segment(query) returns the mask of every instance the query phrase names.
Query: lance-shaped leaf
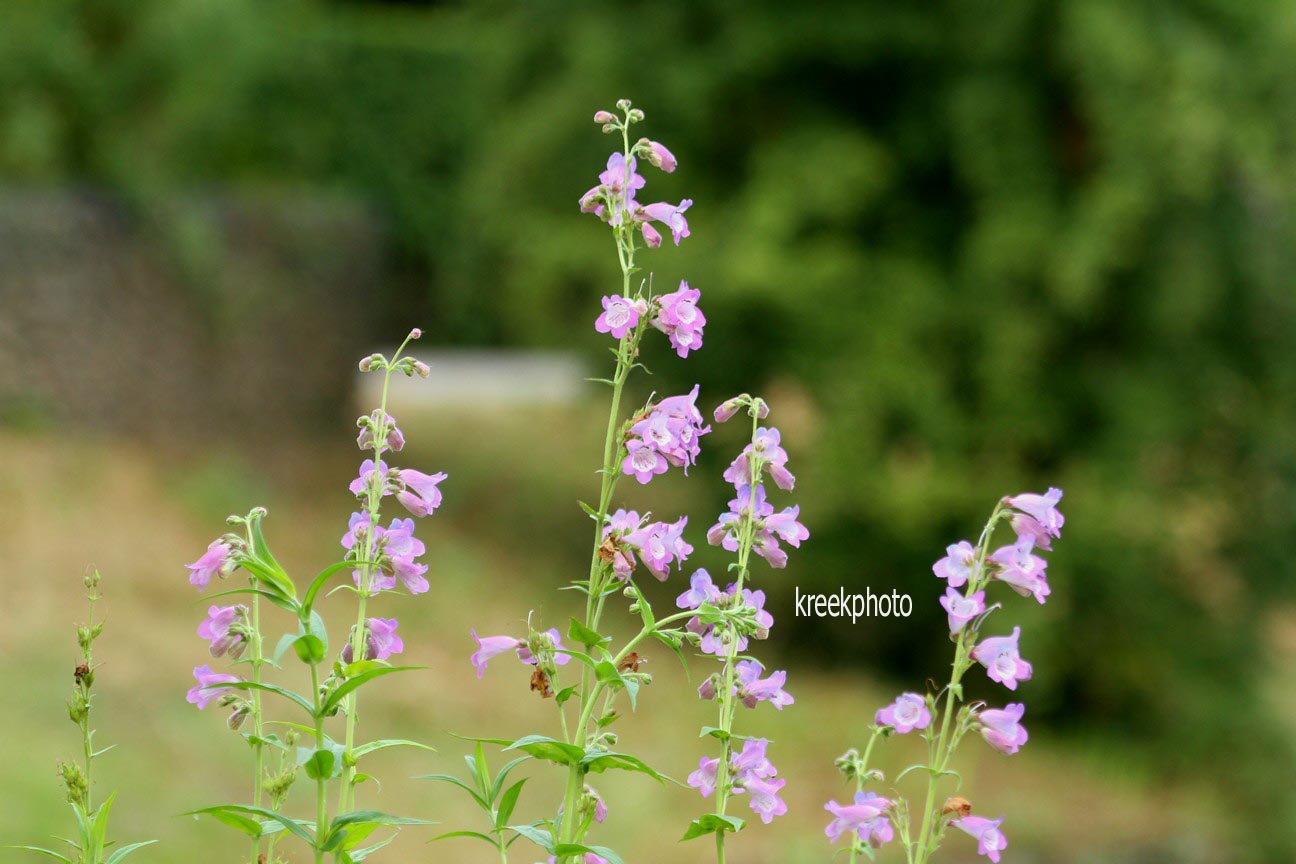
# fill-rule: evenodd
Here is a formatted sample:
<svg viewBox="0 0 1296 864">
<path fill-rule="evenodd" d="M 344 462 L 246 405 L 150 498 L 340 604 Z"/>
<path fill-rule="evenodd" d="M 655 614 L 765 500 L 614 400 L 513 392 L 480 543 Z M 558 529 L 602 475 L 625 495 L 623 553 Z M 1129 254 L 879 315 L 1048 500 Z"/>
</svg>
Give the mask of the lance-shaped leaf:
<svg viewBox="0 0 1296 864">
<path fill-rule="evenodd" d="M 521 738 L 503 749 L 507 750 L 519 750 L 537 758 L 569 766 L 579 764 L 586 755 L 581 747 L 541 735 L 531 735 Z"/>
<path fill-rule="evenodd" d="M 668 781 L 676 782 L 652 768 L 636 757 L 626 754 L 608 751 L 594 751 L 585 755 L 580 761 L 580 765 L 589 773 L 601 773 L 606 770 L 615 769 L 644 773 L 662 782 Z"/>
<path fill-rule="evenodd" d="M 246 805 L 227 804 L 213 806 L 193 811 L 186 815 L 210 815 L 217 819 L 217 813 L 225 813 L 255 815 L 279 824 L 312 847 L 316 844 L 313 832 L 302 822 L 270 809 Z"/>
<path fill-rule="evenodd" d="M 323 848 L 325 852 L 341 848 L 352 848 L 379 827 L 436 824 L 425 820 L 396 816 L 378 811 L 355 811 L 337 816 L 331 824 Z"/>
<path fill-rule="evenodd" d="M 745 824 L 744 820 L 735 816 L 711 813 L 693 820 L 679 842 L 686 841 L 700 837 L 726 831 L 731 832 L 736 832 L 741 830 Z"/>
<path fill-rule="evenodd" d="M 249 681 L 240 681 L 219 685 L 223 687 L 241 690 L 260 690 L 276 694 L 288 699 L 301 707 L 309 714 L 314 716 L 314 706 L 301 695 L 281 687 L 274 685 Z"/>
<path fill-rule="evenodd" d="M 347 680 L 331 693 L 321 708 L 320 712 L 322 716 L 327 715 L 337 708 L 345 697 L 366 683 L 380 677 L 397 672 L 410 671 L 425 668 L 420 666 L 402 666 L 400 667 L 383 667 L 369 670 Z"/>
</svg>

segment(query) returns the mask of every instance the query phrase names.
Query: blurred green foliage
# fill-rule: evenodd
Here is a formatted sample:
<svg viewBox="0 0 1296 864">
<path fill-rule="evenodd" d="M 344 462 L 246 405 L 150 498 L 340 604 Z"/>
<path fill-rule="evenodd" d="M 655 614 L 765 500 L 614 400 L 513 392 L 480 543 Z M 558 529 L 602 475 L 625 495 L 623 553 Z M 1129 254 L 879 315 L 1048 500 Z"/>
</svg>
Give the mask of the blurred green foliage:
<svg viewBox="0 0 1296 864">
<path fill-rule="evenodd" d="M 1296 808 L 1284 770 L 1296 753 L 1262 700 L 1274 598 L 1292 599 L 1287 547 L 1296 510 L 1296 183 L 1296 6 L 1270 0 L 1067 0 L 1007 3 L 669 4 L 317 4 L 239 0 L 51 0 L 10 5 L 0 36 L 0 171 L 11 180 L 107 184 L 143 208 L 181 188 L 311 186 L 363 197 L 386 220 L 395 272 L 375 325 L 397 333 L 417 317 L 441 343 L 601 346 L 590 328 L 594 298 L 614 286 L 615 262 L 596 221 L 575 211 L 609 149 L 589 116 L 625 95 L 648 111 L 646 130 L 681 157 L 675 176 L 649 175 L 648 200 L 694 198 L 692 239 L 651 259 L 667 283 L 687 274 L 710 317 L 705 351 L 685 366 L 658 354 L 656 386 L 685 386 L 697 375 L 712 398 L 767 384 L 805 395 L 815 442 L 789 440 L 814 541 L 797 560 L 799 585 L 896 587 L 915 593 L 920 621 L 827 629 L 826 656 L 876 658 L 911 676 L 936 673 L 946 652 L 913 635 L 941 627 L 928 568 L 945 544 L 975 533 L 997 494 L 1062 485 L 1069 524 L 1054 560 L 1056 593 L 1046 609 L 1011 608 L 1030 623 L 1023 646 L 1040 671 L 1031 699 L 1058 723 L 1119 733 L 1152 753 L 1158 770 L 1216 777 L 1247 826 L 1267 825 L 1256 854 L 1290 861 Z"/>
</svg>

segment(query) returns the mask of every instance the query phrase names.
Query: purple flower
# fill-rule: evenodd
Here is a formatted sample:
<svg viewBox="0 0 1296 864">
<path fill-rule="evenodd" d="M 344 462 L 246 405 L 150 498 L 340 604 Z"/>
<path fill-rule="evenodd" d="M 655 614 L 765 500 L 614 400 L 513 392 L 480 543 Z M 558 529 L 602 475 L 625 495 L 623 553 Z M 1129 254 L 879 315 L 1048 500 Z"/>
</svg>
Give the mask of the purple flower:
<svg viewBox="0 0 1296 864">
<path fill-rule="evenodd" d="M 1015 627 L 1010 637 L 990 637 L 983 640 L 973 649 L 971 657 L 986 667 L 988 676 L 993 680 L 1002 684 L 1011 690 L 1015 690 L 1019 681 L 1029 680 L 1033 674 L 1031 664 L 1020 657 L 1018 646 L 1020 627 Z"/>
<path fill-rule="evenodd" d="M 750 777 L 743 782 L 742 790 L 749 794 L 749 807 L 759 815 L 763 823 L 770 824 L 775 816 L 784 815 L 787 811 L 787 805 L 778 795 L 779 791 L 786 785 L 786 779 L 769 779 L 757 777 Z"/>
<path fill-rule="evenodd" d="M 368 512 L 353 512 L 348 523 L 348 530 L 341 539 L 341 545 L 348 551 L 353 551 L 357 542 L 363 543 L 364 539 L 369 534 L 370 520 Z"/>
<path fill-rule="evenodd" d="M 413 519 L 394 519 L 389 527 L 384 531 L 380 528 L 378 534 L 378 547 L 384 563 L 383 572 L 389 574 L 386 579 L 376 579 L 374 586 L 381 590 L 389 590 L 395 586 L 396 579 L 400 580 L 411 594 L 421 594 L 429 590 L 429 584 L 424 575 L 428 569 L 427 565 L 413 560 L 426 552 L 426 546 L 413 535 L 415 524 Z"/>
<path fill-rule="evenodd" d="M 596 823 L 604 823 L 608 814 L 608 808 L 604 800 L 595 793 L 596 799 L 593 817 Z"/>
<path fill-rule="evenodd" d="M 648 222 L 641 222 L 640 227 L 645 244 L 649 248 L 655 249 L 660 247 L 662 242 L 661 234 Z"/>
<path fill-rule="evenodd" d="M 688 785 L 699 790 L 703 797 L 709 797 L 716 789 L 718 778 L 719 759 L 702 757 L 699 763 L 699 768 L 690 774 L 687 779 Z"/>
<path fill-rule="evenodd" d="M 235 563 L 231 558 L 231 547 L 221 539 L 212 542 L 202 556 L 193 563 L 185 566 L 190 572 L 189 581 L 201 591 L 206 587 L 212 578 L 219 575 L 224 576 L 233 571 Z"/>
<path fill-rule="evenodd" d="M 438 487 L 439 483 L 446 479 L 448 475 L 442 472 L 430 475 L 411 469 L 402 469 L 397 472 L 398 478 L 405 488 L 397 494 L 397 500 L 413 515 L 421 517 L 431 515 L 441 504 L 442 494 Z"/>
<path fill-rule="evenodd" d="M 1006 838 L 999 829 L 999 825 L 1003 822 L 1003 816 L 996 820 L 973 816 L 967 816 L 960 819 L 953 820 L 949 823 L 978 840 L 978 854 L 987 856 L 991 862 L 1000 862 L 1000 852 L 1008 846 Z"/>
<path fill-rule="evenodd" d="M 780 539 L 796 547 L 809 536 L 808 530 L 798 521 L 799 506 L 786 508 L 779 514 L 773 514 L 773 507 L 766 502 L 764 486 L 759 484 L 753 488 L 745 485 L 738 488 L 736 497 L 729 502 L 730 512 L 721 515 L 716 524 L 708 530 L 707 539 L 710 544 L 719 545 L 728 551 L 737 551 L 739 535 L 744 518 L 751 518 L 755 521 L 752 548 L 774 568 L 786 567 L 787 555 L 778 543 Z"/>
<path fill-rule="evenodd" d="M 379 411 L 375 411 L 372 415 L 359 418 L 358 423 L 360 430 L 357 439 L 357 444 L 360 449 L 375 449 L 374 431 L 379 420 Z M 386 432 L 386 440 L 384 450 L 399 451 L 403 448 L 405 441 L 403 433 L 396 425 L 395 419 L 391 415 L 383 414 L 383 421 Z"/>
<path fill-rule="evenodd" d="M 350 483 L 349 488 L 354 495 L 359 496 L 367 495 L 369 490 L 374 483 L 375 472 L 380 484 L 381 495 L 385 496 L 391 494 L 392 490 L 386 479 L 389 469 L 385 462 L 380 460 L 376 463 L 371 459 L 366 459 L 361 464 L 357 478 Z"/>
<path fill-rule="evenodd" d="M 639 550 L 639 556 L 649 571 L 660 581 L 665 581 L 669 574 L 669 565 L 674 561 L 678 569 L 694 548 L 683 539 L 683 532 L 688 517 L 683 517 L 674 523 L 655 522 L 645 526 L 625 536 L 624 543 Z"/>
<path fill-rule="evenodd" d="M 639 143 L 637 148 L 641 153 L 651 164 L 667 173 L 672 173 L 676 170 L 677 162 L 673 154 L 660 142 L 643 139 Z"/>
<path fill-rule="evenodd" d="M 1063 514 L 1058 510 L 1056 506 L 1063 496 L 1062 490 L 1051 487 L 1044 495 L 1025 493 L 1006 499 L 1009 505 L 1034 519 L 1052 537 L 1060 537 L 1060 530 L 1065 521 Z"/>
<path fill-rule="evenodd" d="M 981 723 L 980 731 L 985 740 L 994 748 L 1008 755 L 1015 754 L 1029 739 L 1027 731 L 1020 723 L 1024 713 L 1024 703 L 1010 703 L 1003 709 L 986 709 L 979 712 L 976 719 Z"/>
<path fill-rule="evenodd" d="M 795 483 L 795 478 L 786 467 L 788 456 L 786 452 L 780 445 L 780 434 L 778 428 L 758 428 L 752 440 L 725 472 L 723 476 L 725 480 L 737 486 L 750 484 L 750 455 L 754 452 L 761 460 L 764 467 L 780 489 L 791 490 Z"/>
<path fill-rule="evenodd" d="M 221 657 L 227 653 L 235 659 L 241 656 L 247 645 L 247 635 L 240 629 L 232 629 L 236 623 L 243 623 L 246 615 L 246 607 L 239 605 L 224 607 L 214 605 L 209 608 L 209 617 L 198 627 L 197 635 L 210 641 L 210 652 L 213 657 Z"/>
<path fill-rule="evenodd" d="M 855 833 L 861 841 L 876 849 L 893 838 L 893 830 L 886 813 L 893 805 L 892 801 L 873 792 L 856 792 L 853 804 L 841 805 L 832 799 L 823 807 L 835 817 L 824 830 L 829 840 L 834 843 L 845 833 Z"/>
<path fill-rule="evenodd" d="M 1034 596 L 1038 603 L 1043 604 L 1051 591 L 1046 578 L 1045 569 L 1048 563 L 1042 558 L 1031 553 L 1035 541 L 1030 537 L 1019 538 L 1016 544 L 1002 547 L 991 554 L 990 559 L 999 566 L 991 573 L 993 577 L 1009 585 L 1021 596 Z"/>
<path fill-rule="evenodd" d="M 917 693 L 902 693 L 893 703 L 878 711 L 875 716 L 875 722 L 880 726 L 890 726 L 899 734 L 906 734 L 916 729 L 924 729 L 931 723 L 931 715 L 924 698 Z"/>
<path fill-rule="evenodd" d="M 683 199 L 679 205 L 673 205 L 663 202 L 649 204 L 642 207 L 642 215 L 665 225 L 670 229 L 674 243 L 678 246 L 681 239 L 690 236 L 688 224 L 683 214 L 690 208 L 693 203 L 691 199 Z"/>
<path fill-rule="evenodd" d="M 696 609 L 705 603 L 718 604 L 722 594 L 714 583 L 706 570 L 700 568 L 691 575 L 689 589 L 679 595 L 676 601 L 678 609 Z"/>
<path fill-rule="evenodd" d="M 1043 550 L 1050 551 L 1052 538 L 1047 529 L 1034 518 L 1023 513 L 1013 513 L 1010 519 L 1011 526 L 1016 533 L 1019 542 L 1029 541 L 1035 546 Z"/>
<path fill-rule="evenodd" d="M 977 550 L 967 541 L 962 541 L 947 547 L 947 555 L 933 565 L 933 571 L 937 577 L 947 580 L 947 584 L 951 587 L 957 588 L 962 586 L 973 576 L 976 563 Z"/>
<path fill-rule="evenodd" d="M 762 664 L 755 660 L 739 661 L 736 667 L 737 675 L 736 694 L 745 706 L 753 709 L 759 701 L 769 701 L 776 709 L 780 710 L 787 705 L 795 704 L 793 697 L 782 689 L 786 682 L 787 672 L 782 670 L 777 671 L 766 678 L 759 677 L 764 670 Z"/>
<path fill-rule="evenodd" d="M 398 624 L 397 619 L 367 618 L 365 633 L 365 660 L 386 660 L 391 656 L 402 652 L 404 648 L 403 640 L 395 634 Z M 348 664 L 353 662 L 353 652 L 351 642 L 349 641 L 344 647 L 341 655 L 343 662 Z"/>
<path fill-rule="evenodd" d="M 690 289 L 687 281 L 681 281 L 679 290 L 657 297 L 658 311 L 650 323 L 670 337 L 671 343 L 680 357 L 686 357 L 689 351 L 699 349 L 702 343 L 702 331 L 707 319 L 696 304 L 700 297 L 700 290 Z M 645 222 L 645 232 L 649 229 Z"/>
<path fill-rule="evenodd" d="M 743 397 L 734 397 L 720 404 L 715 410 L 713 415 L 715 422 L 720 423 L 726 422 L 734 416 L 743 405 Z"/>
<path fill-rule="evenodd" d="M 744 739 L 742 750 L 731 755 L 730 763 L 733 773 L 735 784 L 744 786 L 753 779 L 767 779 L 776 775 L 777 770 L 767 757 L 768 739 Z"/>
<path fill-rule="evenodd" d="M 474 629 L 470 632 L 479 649 L 471 655 L 470 661 L 477 671 L 477 675 L 479 679 L 483 677 L 489 660 L 498 655 L 518 648 L 525 645 L 524 641 L 508 636 L 501 636 L 479 637 Z"/>
<path fill-rule="evenodd" d="M 629 330 L 633 329 L 638 325 L 640 312 L 634 302 L 619 295 L 603 296 L 602 305 L 604 310 L 597 318 L 595 324 L 596 331 L 602 333 L 609 333 L 617 339 L 624 338 Z"/>
<path fill-rule="evenodd" d="M 600 185 L 593 187 L 580 198 L 581 211 L 594 213 L 615 227 L 621 225 L 627 216 L 634 214 L 639 207 L 634 200 L 636 191 L 644 186 L 644 178 L 636 173 L 637 163 L 632 155 L 628 160 L 622 152 L 612 153 L 607 162 L 607 169 L 599 175 Z"/>
<path fill-rule="evenodd" d="M 186 697 L 188 702 L 197 706 L 200 710 L 205 709 L 210 702 L 233 690 L 232 688 L 219 685 L 239 683 L 242 679 L 237 676 L 214 672 L 207 664 L 194 668 L 193 672 L 197 684 L 189 690 Z"/>
<path fill-rule="evenodd" d="M 955 588 L 947 587 L 945 596 L 940 599 L 941 604 L 947 612 L 948 621 L 951 634 L 959 634 L 968 622 L 985 611 L 984 591 L 979 591 L 966 597 Z"/>
<path fill-rule="evenodd" d="M 633 439 L 626 443 L 627 454 L 622 463 L 622 470 L 624 474 L 633 475 L 640 484 L 646 484 L 655 476 L 666 472 L 669 464 L 664 456 L 650 445 L 641 440 Z"/>
</svg>

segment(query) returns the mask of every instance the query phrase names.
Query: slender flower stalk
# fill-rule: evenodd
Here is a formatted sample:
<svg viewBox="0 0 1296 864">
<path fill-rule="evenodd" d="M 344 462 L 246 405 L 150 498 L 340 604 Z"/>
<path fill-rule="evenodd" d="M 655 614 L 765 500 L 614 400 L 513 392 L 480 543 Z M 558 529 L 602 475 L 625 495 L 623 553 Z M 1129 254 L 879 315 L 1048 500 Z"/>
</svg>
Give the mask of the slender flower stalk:
<svg viewBox="0 0 1296 864">
<path fill-rule="evenodd" d="M 826 831 L 834 842 L 848 824 L 854 834 L 851 851 L 888 842 L 898 830 L 908 864 L 929 864 L 951 826 L 977 839 L 977 851 L 996 863 L 1009 842 L 999 827 L 1004 820 L 972 815 L 972 802 L 957 796 L 938 804 L 941 781 L 958 776 L 952 767 L 954 754 L 968 731 L 978 731 L 990 746 L 1008 755 L 1016 753 L 1029 737 L 1021 721 L 1025 705 L 1013 702 L 1002 709 L 990 708 L 983 702 L 967 702 L 963 690 L 964 676 L 976 663 L 984 666 L 988 679 L 1012 691 L 1033 676 L 1032 665 L 1019 654 L 1020 627 L 1014 627 L 1010 636 L 981 636 L 981 627 L 999 605 L 986 607 L 984 599 L 993 582 L 1002 582 L 1018 593 L 1044 603 L 1051 592 L 1045 574 L 1047 562 L 1034 551 L 1051 549 L 1052 539 L 1059 537 L 1064 518 L 1057 507 L 1063 492 L 1051 488 L 1044 495 L 1026 494 L 1002 499 L 995 507 L 975 546 L 965 540 L 947 547 L 947 554 L 932 567 L 934 574 L 947 583 L 946 594 L 940 601 L 947 613 L 951 640 L 956 644 L 948 684 L 934 695 L 904 694 L 877 713 L 869 750 L 878 737 L 920 730 L 927 744 L 927 762 L 907 768 L 901 776 L 920 769 L 927 777 L 919 827 L 912 833 L 907 802 L 899 797 L 887 808 L 890 824 L 884 834 L 871 822 L 849 822 L 834 801 L 827 808 L 837 816 Z M 868 809 L 874 801 L 863 801 L 863 784 L 883 778 L 875 772 L 863 773 L 848 753 L 838 764 L 857 784 L 856 805 Z M 1012 543 L 990 551 L 996 529 L 1007 522 L 1017 537 Z"/>
</svg>

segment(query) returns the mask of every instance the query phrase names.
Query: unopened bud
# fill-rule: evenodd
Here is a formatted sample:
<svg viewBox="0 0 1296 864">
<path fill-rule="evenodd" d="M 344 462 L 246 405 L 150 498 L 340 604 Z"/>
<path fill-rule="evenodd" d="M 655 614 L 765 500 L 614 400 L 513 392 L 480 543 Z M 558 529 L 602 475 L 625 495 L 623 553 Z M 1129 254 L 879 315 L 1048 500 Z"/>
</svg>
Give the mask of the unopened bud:
<svg viewBox="0 0 1296 864">
<path fill-rule="evenodd" d="M 629 110 L 632 104 L 630 100 L 626 99 L 621 99 L 617 101 L 616 106 L 619 110 L 624 112 Z"/>
<path fill-rule="evenodd" d="M 594 122 L 598 124 L 610 124 L 615 123 L 616 118 L 612 113 L 604 110 L 598 110 L 594 116 Z"/>
<path fill-rule="evenodd" d="M 612 124 L 607 124 L 602 127 L 602 132 L 605 134 L 610 134 L 617 131 L 617 127 Z"/>
<path fill-rule="evenodd" d="M 415 360 L 413 364 L 414 371 L 422 378 L 427 379 L 430 374 L 430 370 L 429 366 L 421 361 Z"/>
<path fill-rule="evenodd" d="M 421 338 L 422 334 L 421 329 L 416 327 L 411 330 L 409 336 L 410 340 L 416 340 Z"/>
<path fill-rule="evenodd" d="M 628 116 L 629 122 L 633 123 L 638 122 L 642 122 L 644 119 L 644 112 L 639 109 L 634 109 L 629 112 Z"/>
<path fill-rule="evenodd" d="M 746 402 L 750 397 L 745 393 L 738 396 L 728 399 L 715 409 L 714 418 L 717 423 L 723 423 L 731 419 Z"/>
</svg>

